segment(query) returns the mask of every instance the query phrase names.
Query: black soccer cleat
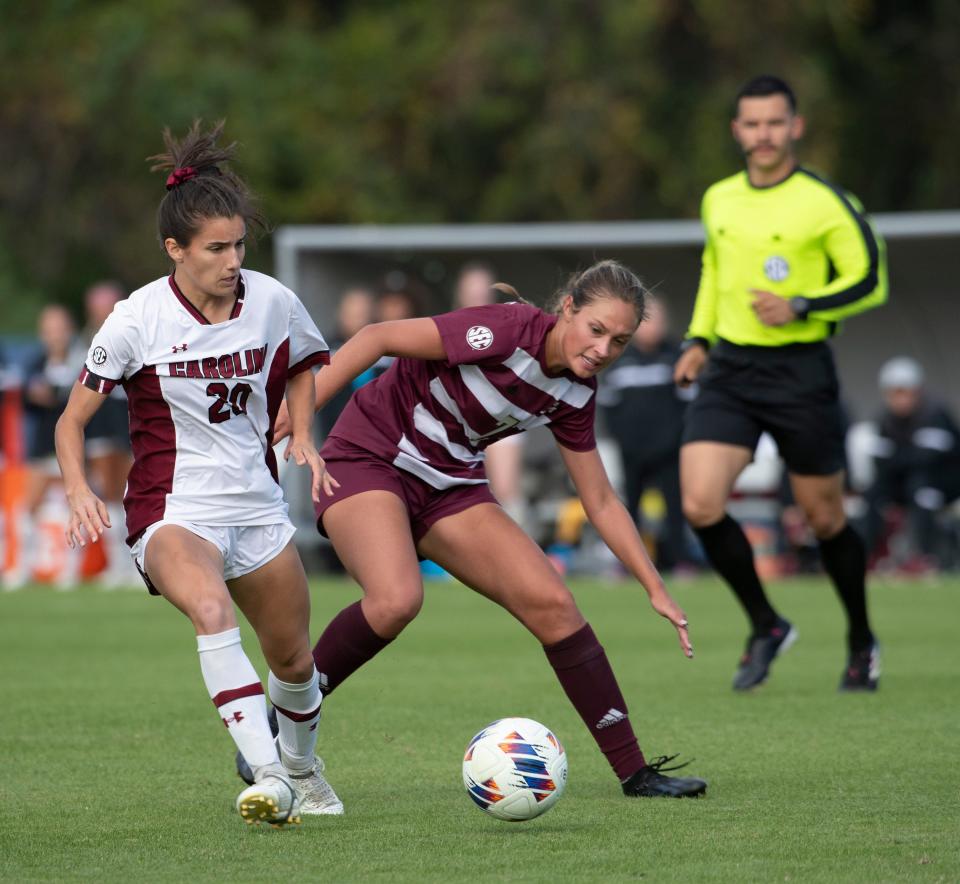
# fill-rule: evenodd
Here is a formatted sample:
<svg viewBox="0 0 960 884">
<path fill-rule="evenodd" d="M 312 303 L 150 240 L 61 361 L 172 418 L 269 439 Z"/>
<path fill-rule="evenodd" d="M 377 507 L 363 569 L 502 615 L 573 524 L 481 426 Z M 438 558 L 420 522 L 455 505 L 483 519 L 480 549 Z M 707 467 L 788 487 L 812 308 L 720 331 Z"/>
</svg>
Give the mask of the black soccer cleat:
<svg viewBox="0 0 960 884">
<path fill-rule="evenodd" d="M 880 672 L 880 648 L 877 642 L 873 641 L 868 648 L 850 654 L 847 666 L 842 676 L 838 690 L 842 692 L 853 692 L 876 691 L 878 687 Z"/>
<path fill-rule="evenodd" d="M 789 621 L 780 618 L 776 626 L 768 632 L 760 635 L 754 634 L 748 638 L 745 652 L 741 658 L 733 683 L 733 689 L 737 691 L 747 691 L 764 683 L 769 676 L 770 667 L 774 659 L 789 648 L 798 637 L 798 632 Z"/>
<path fill-rule="evenodd" d="M 248 785 L 253 785 L 255 781 L 252 769 L 240 751 L 237 751 L 235 758 L 236 770 L 239 777 Z M 268 719 L 272 735 L 277 738 L 279 729 L 276 709 L 271 706 L 268 711 Z"/>
<path fill-rule="evenodd" d="M 697 797 L 706 792 L 707 782 L 697 778 L 665 776 L 661 771 L 672 771 L 687 766 L 689 762 L 671 767 L 664 766 L 678 756 L 659 756 L 640 769 L 621 784 L 624 794 L 629 797 Z"/>
</svg>

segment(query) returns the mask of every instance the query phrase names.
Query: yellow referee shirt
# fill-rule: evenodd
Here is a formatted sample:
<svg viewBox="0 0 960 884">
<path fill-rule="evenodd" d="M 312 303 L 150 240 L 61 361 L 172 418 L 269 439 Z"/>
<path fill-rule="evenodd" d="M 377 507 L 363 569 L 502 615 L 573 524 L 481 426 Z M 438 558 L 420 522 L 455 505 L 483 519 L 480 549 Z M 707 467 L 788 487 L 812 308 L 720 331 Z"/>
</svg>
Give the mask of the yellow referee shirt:
<svg viewBox="0 0 960 884">
<path fill-rule="evenodd" d="M 719 338 L 741 345 L 777 346 L 822 340 L 836 332 L 839 320 L 883 304 L 888 296 L 885 247 L 855 197 L 800 166 L 787 179 L 775 185 L 760 188 L 752 186 L 745 171 L 712 185 L 704 195 L 701 213 L 706 235 L 700 284 L 687 338 L 700 338 L 711 344 Z M 753 311 L 751 289 L 765 289 L 788 299 L 801 296 L 809 301 L 807 317 L 775 328 L 761 323 Z"/>
</svg>

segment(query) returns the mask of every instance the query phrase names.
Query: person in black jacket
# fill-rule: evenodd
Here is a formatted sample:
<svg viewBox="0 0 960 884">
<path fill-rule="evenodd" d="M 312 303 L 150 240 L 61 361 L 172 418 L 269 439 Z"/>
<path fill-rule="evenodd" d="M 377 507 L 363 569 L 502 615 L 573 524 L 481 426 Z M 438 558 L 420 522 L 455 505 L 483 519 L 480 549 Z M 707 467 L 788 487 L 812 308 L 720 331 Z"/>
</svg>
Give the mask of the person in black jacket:
<svg viewBox="0 0 960 884">
<path fill-rule="evenodd" d="M 914 552 L 935 567 L 947 548 L 947 540 L 939 515 L 945 507 L 960 498 L 960 430 L 945 406 L 928 395 L 924 388 L 924 371 L 920 364 L 908 357 L 897 357 L 884 364 L 878 376 L 885 407 L 877 419 L 878 434 L 873 447 L 875 481 L 866 494 L 868 510 L 866 535 L 869 549 L 875 549 L 883 533 L 886 512 L 890 506 L 901 506 L 906 513 L 908 535 Z"/>
<path fill-rule="evenodd" d="M 685 536 L 686 526 L 682 508 L 679 478 L 679 450 L 686 404 L 692 396 L 692 390 L 678 388 L 673 382 L 673 367 L 680 354 L 679 343 L 668 336 L 668 319 L 665 306 L 660 300 L 651 298 L 648 303 L 647 317 L 640 325 L 618 362 L 602 376 L 598 398 L 608 430 L 620 450 L 624 474 L 624 499 L 628 509 L 640 523 L 640 500 L 645 490 L 652 487 L 660 490 L 665 506 L 665 517 L 662 531 L 657 539 L 655 561 L 660 571 L 673 571 L 679 566 L 692 567 Z"/>
</svg>

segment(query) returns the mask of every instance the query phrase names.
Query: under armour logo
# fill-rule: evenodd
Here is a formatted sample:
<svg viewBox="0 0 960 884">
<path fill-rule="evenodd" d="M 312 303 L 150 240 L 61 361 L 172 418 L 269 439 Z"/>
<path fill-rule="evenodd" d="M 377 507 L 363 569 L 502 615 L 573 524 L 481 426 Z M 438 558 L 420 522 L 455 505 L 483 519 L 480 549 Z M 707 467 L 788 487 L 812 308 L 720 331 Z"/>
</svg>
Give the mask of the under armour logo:
<svg viewBox="0 0 960 884">
<path fill-rule="evenodd" d="M 188 350 L 188 345 L 186 343 L 179 345 L 172 345 L 172 353 L 176 353 Z"/>
<path fill-rule="evenodd" d="M 224 724 L 228 729 L 231 723 L 237 724 L 244 720 L 244 716 L 242 711 L 238 711 L 232 715 L 228 718 L 221 718 Z"/>
</svg>

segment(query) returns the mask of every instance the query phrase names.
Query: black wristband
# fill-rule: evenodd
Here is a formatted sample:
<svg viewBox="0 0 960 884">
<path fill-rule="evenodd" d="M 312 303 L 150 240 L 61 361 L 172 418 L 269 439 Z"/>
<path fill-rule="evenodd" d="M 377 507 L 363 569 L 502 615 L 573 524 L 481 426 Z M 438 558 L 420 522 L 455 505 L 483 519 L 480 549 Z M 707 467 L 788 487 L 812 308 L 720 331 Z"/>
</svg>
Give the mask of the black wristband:
<svg viewBox="0 0 960 884">
<path fill-rule="evenodd" d="M 707 353 L 710 348 L 710 344 L 708 340 L 702 337 L 695 337 L 686 338 L 680 345 L 681 352 L 686 352 L 691 347 L 695 345 L 700 345 Z"/>
<path fill-rule="evenodd" d="M 790 298 L 788 302 L 797 319 L 802 320 L 806 319 L 812 307 L 811 301 L 807 298 L 799 295 Z"/>
</svg>

